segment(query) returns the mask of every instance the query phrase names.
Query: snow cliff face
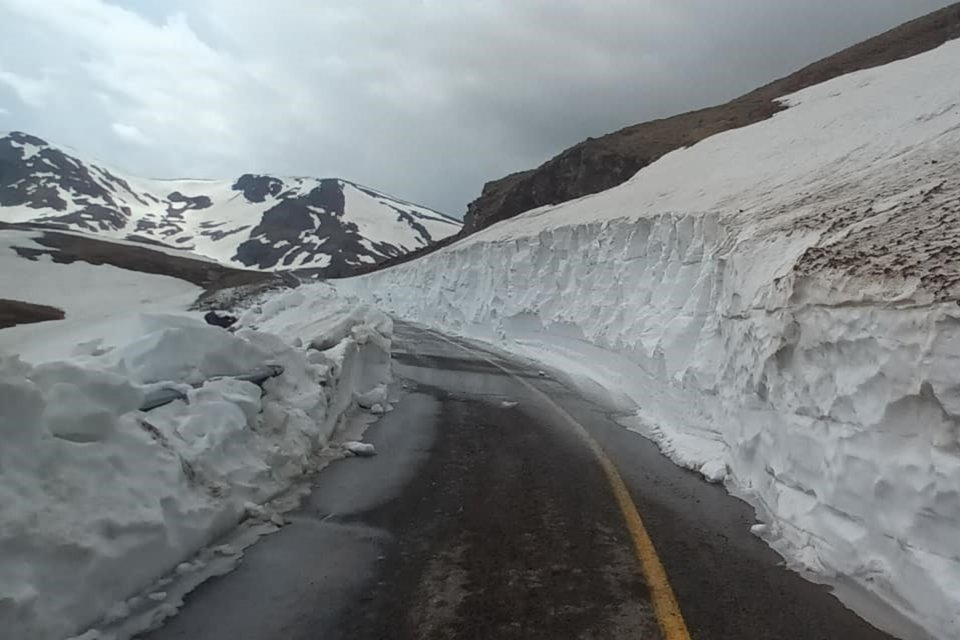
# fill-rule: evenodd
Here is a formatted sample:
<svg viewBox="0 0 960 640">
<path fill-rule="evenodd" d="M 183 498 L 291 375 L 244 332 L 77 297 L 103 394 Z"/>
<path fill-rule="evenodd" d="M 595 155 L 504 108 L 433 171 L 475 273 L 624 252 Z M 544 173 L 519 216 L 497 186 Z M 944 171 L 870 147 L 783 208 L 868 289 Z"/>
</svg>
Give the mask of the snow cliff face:
<svg viewBox="0 0 960 640">
<path fill-rule="evenodd" d="M 204 580 L 241 562 L 242 550 L 234 542 L 277 529 L 281 508 L 272 497 L 296 495 L 304 473 L 316 472 L 334 454 L 346 433 L 355 439 L 372 397 L 388 407 L 392 321 L 378 310 L 339 298 L 328 284 L 314 283 L 274 292 L 240 281 L 240 289 L 218 286 L 207 289 L 179 277 L 123 268 L 127 258 L 105 265 L 70 259 L 69 251 L 48 256 L 47 232 L 0 229 L 0 320 L 10 320 L 10 298 L 60 309 L 65 317 L 0 329 L 0 584 L 0 638 L 58 640 L 70 637 L 126 639 L 176 612 L 185 593 Z M 227 304 L 239 318 L 229 331 L 206 324 L 203 311 L 188 311 L 200 296 L 213 305 Z M 278 366 L 283 370 L 260 386 L 238 377 Z M 152 401 L 164 396 L 173 401 L 161 407 Z M 128 258 L 139 268 L 140 252 Z"/>
<path fill-rule="evenodd" d="M 0 138 L 0 222 L 44 224 L 117 239 L 161 244 L 211 258 L 224 264 L 262 270 L 318 267 L 327 276 L 345 275 L 358 266 L 397 256 L 457 232 L 462 224 L 439 213 L 341 179 L 291 178 L 246 174 L 234 181 L 169 180 L 147 180 L 128 177 L 94 162 L 82 160 L 32 135 L 14 132 Z"/>
<path fill-rule="evenodd" d="M 960 43 L 950 42 L 928 53 L 818 85 L 782 99 L 789 108 L 766 121 L 711 138 L 662 158 L 619 187 L 554 207 L 533 210 L 413 263 L 343 282 L 340 288 L 369 298 L 403 318 L 508 346 L 601 386 L 632 406 L 623 423 L 655 439 L 670 458 L 726 485 L 752 503 L 768 527 L 764 538 L 797 566 L 855 585 L 940 638 L 956 638 L 960 609 L 960 307 L 960 77 L 955 73 Z"/>
</svg>

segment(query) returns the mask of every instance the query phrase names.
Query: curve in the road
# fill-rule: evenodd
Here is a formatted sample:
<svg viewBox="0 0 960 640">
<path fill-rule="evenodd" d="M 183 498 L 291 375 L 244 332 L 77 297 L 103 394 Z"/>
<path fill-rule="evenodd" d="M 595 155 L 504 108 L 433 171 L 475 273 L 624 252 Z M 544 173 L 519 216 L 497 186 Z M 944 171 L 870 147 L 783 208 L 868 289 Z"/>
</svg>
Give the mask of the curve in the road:
<svg viewBox="0 0 960 640">
<path fill-rule="evenodd" d="M 585 443 L 597 459 L 603 470 L 623 516 L 632 540 L 637 560 L 649 589 L 657 621 L 663 635 L 663 640 L 690 640 L 690 636 L 675 595 L 663 566 L 632 497 L 616 466 L 603 449 L 580 423 L 547 395 L 505 367 L 477 351 L 455 342 L 436 332 L 423 330 L 444 341 L 497 368 L 523 386 L 556 411 Z"/>
</svg>

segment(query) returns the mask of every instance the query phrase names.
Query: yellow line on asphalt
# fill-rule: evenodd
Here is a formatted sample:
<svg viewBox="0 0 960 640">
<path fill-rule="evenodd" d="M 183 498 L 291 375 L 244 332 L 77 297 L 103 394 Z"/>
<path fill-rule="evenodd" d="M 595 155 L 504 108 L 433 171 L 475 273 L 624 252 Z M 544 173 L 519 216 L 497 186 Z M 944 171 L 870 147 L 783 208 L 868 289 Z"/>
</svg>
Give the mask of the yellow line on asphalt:
<svg viewBox="0 0 960 640">
<path fill-rule="evenodd" d="M 625 484 L 614 464 L 594 441 L 592 447 L 606 474 L 626 522 L 629 531 L 633 540 L 635 552 L 650 590 L 658 623 L 665 640 L 690 640 L 690 636 L 665 570 L 661 562 L 650 537 Z"/>
<path fill-rule="evenodd" d="M 615 465 L 599 444 L 577 420 L 545 393 L 500 364 L 490 359 L 483 354 L 429 330 L 425 331 L 483 360 L 506 373 L 554 408 L 585 442 L 600 463 L 620 509 L 633 542 L 635 553 L 650 591 L 656 617 L 664 640 L 690 640 L 690 636 L 668 577 L 627 487 Z"/>
</svg>

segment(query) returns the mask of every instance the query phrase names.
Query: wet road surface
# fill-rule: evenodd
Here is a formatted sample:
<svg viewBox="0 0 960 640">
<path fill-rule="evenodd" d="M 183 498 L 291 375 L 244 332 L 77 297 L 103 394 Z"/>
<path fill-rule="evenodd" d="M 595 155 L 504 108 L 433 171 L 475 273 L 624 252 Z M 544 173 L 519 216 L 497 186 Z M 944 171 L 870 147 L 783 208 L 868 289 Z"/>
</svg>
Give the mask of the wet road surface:
<svg viewBox="0 0 960 640">
<path fill-rule="evenodd" d="M 408 388 L 395 410 L 368 430 L 365 439 L 377 445 L 378 457 L 337 461 L 319 475 L 316 489 L 286 527 L 247 550 L 243 564 L 231 574 L 208 582 L 190 595 L 181 614 L 147 637 L 151 640 L 194 639 L 224 640 L 530 638 L 662 638 L 624 519 L 595 455 L 557 414 L 557 404 L 583 426 L 619 468 L 665 568 L 693 639 L 881 640 L 891 637 L 868 625 L 820 587 L 783 568 L 779 557 L 749 533 L 753 509 L 663 458 L 652 443 L 614 423 L 605 410 L 525 363 L 487 352 L 480 357 L 417 327 L 399 324 L 395 341 L 394 368 Z M 518 377 L 548 395 L 552 403 L 523 386 Z"/>
</svg>

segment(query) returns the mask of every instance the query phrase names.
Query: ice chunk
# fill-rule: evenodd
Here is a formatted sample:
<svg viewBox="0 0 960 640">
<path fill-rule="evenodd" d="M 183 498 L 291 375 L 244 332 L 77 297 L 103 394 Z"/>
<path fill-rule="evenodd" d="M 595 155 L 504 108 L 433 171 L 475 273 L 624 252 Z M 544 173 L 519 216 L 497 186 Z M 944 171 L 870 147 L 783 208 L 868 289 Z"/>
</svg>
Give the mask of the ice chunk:
<svg viewBox="0 0 960 640">
<path fill-rule="evenodd" d="M 223 544 L 215 547 L 211 550 L 215 553 L 222 556 L 234 556 L 240 553 L 238 549 L 231 545 L 227 544 Z"/>
<path fill-rule="evenodd" d="M 709 460 L 699 467 L 700 472 L 707 481 L 714 483 L 722 482 L 726 478 L 728 471 L 727 466 L 723 461 L 717 460 Z"/>
<path fill-rule="evenodd" d="M 362 408 L 369 409 L 378 404 L 382 405 L 386 401 L 387 395 L 387 389 L 385 385 L 379 385 L 364 393 L 360 393 L 356 395 L 357 404 Z"/>
<path fill-rule="evenodd" d="M 376 451 L 374 445 L 372 444 L 355 441 L 347 441 L 341 445 L 343 449 L 357 456 L 368 457 L 376 455 Z"/>
</svg>

